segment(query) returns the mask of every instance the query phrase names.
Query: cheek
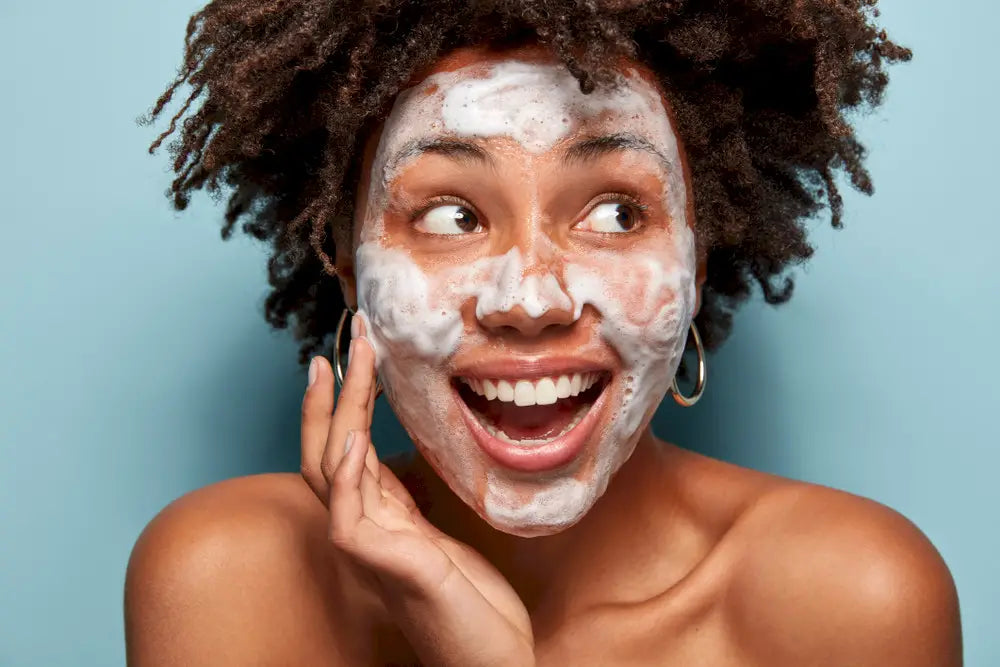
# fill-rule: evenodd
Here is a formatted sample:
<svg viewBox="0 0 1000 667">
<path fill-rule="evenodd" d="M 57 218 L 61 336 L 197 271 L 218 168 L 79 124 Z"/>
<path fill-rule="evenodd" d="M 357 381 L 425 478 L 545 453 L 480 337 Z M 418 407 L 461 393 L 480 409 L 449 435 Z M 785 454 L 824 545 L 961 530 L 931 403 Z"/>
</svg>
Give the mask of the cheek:
<svg viewBox="0 0 1000 667">
<path fill-rule="evenodd" d="M 601 314 L 601 332 L 606 341 L 615 348 L 627 366 L 643 365 L 659 360 L 672 362 L 678 346 L 678 339 L 682 342 L 694 308 L 694 274 L 685 257 L 662 251 L 631 253 L 624 255 L 606 254 L 583 260 L 567 268 L 567 282 L 574 293 L 574 301 L 590 303 Z"/>
<path fill-rule="evenodd" d="M 679 298 L 680 281 L 675 279 L 675 271 L 671 271 L 665 267 L 665 263 L 653 258 L 643 258 L 635 261 L 621 262 L 613 267 L 608 286 L 608 295 L 622 305 L 624 323 L 631 327 L 652 335 L 657 325 L 662 323 L 663 316 L 675 306 Z"/>
<path fill-rule="evenodd" d="M 592 305 L 601 313 L 600 331 L 603 338 L 619 355 L 622 361 L 621 389 L 615 396 L 615 417 L 606 436 L 616 443 L 634 442 L 636 435 L 665 394 L 679 364 L 694 307 L 695 285 L 693 269 L 686 260 L 688 253 L 677 255 L 662 250 L 655 252 L 629 253 L 627 257 L 619 255 L 590 263 L 588 274 L 600 278 L 598 297 Z M 613 448 L 617 456 L 627 456 L 632 448 Z"/>
<path fill-rule="evenodd" d="M 384 354 L 405 352 L 430 361 L 444 360 L 454 352 L 462 332 L 462 321 L 458 310 L 448 297 L 448 290 L 439 285 L 440 280 L 425 273 L 403 250 L 380 247 L 371 243 L 363 243 L 357 251 L 358 281 L 358 308 L 368 317 L 379 364 Z"/>
<path fill-rule="evenodd" d="M 633 363 L 645 356 L 670 362 L 677 351 L 679 341 L 682 348 L 693 305 L 693 276 L 686 270 L 666 270 L 654 259 L 646 262 L 631 264 L 628 272 L 622 271 L 625 276 L 620 282 L 619 292 L 624 308 L 625 320 L 622 332 L 630 332 L 637 347 L 646 353 L 633 355 Z"/>
</svg>

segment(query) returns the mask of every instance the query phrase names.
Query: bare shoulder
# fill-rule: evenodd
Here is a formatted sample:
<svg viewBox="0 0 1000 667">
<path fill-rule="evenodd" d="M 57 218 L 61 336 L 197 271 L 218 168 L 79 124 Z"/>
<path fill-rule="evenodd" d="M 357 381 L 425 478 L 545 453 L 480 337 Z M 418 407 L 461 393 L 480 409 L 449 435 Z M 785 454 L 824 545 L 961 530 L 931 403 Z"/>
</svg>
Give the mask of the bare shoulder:
<svg viewBox="0 0 1000 667">
<path fill-rule="evenodd" d="M 961 665 L 961 637 L 957 594 L 951 574 L 938 551 L 918 528 L 899 513 L 874 501 L 825 487 L 786 480 L 766 487 L 742 512 L 727 537 L 738 557 L 726 597 L 727 614 L 738 642 L 753 661 L 771 665 L 832 664 L 949 667 Z"/>
<path fill-rule="evenodd" d="M 326 509 L 312 494 L 300 476 L 292 474 L 268 474 L 226 480 L 192 492 L 171 503 L 150 522 L 136 542 L 129 561 L 125 587 L 125 619 L 129 665 L 182 665 L 306 664 L 323 655 L 327 664 L 335 664 L 335 610 L 330 609 L 330 591 L 336 587 L 333 557 L 326 543 L 325 526 Z"/>
</svg>

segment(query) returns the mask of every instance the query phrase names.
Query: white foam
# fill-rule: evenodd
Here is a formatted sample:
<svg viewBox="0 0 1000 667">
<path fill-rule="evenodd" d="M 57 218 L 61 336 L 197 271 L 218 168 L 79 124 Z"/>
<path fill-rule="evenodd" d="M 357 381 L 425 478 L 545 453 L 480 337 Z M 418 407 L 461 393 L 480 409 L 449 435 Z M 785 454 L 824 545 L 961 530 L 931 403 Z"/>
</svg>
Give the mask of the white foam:
<svg viewBox="0 0 1000 667">
<path fill-rule="evenodd" d="M 593 489 L 587 484 L 572 478 L 558 478 L 541 486 L 538 490 L 528 494 L 518 494 L 504 493 L 505 482 L 491 471 L 488 486 L 488 494 L 485 500 L 485 506 L 490 522 L 495 525 L 516 526 L 519 532 L 527 535 L 557 532 L 574 524 L 582 517 L 593 503 Z"/>
<path fill-rule="evenodd" d="M 644 97 L 635 95 L 627 88 L 601 91 L 588 95 L 581 95 L 578 80 L 562 67 L 508 60 L 493 66 L 486 78 L 458 78 L 446 74 L 438 75 L 445 89 L 442 96 L 441 115 L 446 128 L 461 136 L 506 136 L 515 140 L 527 150 L 536 154 L 546 152 L 569 134 L 576 119 L 593 117 L 607 111 L 628 115 L 648 112 Z"/>
<path fill-rule="evenodd" d="M 470 299 L 475 301 L 477 318 L 482 319 L 492 314 L 509 312 L 516 306 L 521 306 L 530 317 L 537 318 L 554 308 L 573 311 L 573 302 L 556 277 L 550 273 L 525 275 L 519 251 L 515 246 L 504 255 L 482 258 L 473 263 L 442 268 L 431 278 L 415 263 L 406 251 L 369 242 L 360 245 L 356 254 L 358 297 L 358 308 L 374 325 L 372 339 L 376 349 L 376 357 L 380 358 L 379 350 L 391 345 L 405 345 L 427 360 L 442 361 L 456 351 L 463 328 L 460 311 L 461 305 Z"/>
</svg>

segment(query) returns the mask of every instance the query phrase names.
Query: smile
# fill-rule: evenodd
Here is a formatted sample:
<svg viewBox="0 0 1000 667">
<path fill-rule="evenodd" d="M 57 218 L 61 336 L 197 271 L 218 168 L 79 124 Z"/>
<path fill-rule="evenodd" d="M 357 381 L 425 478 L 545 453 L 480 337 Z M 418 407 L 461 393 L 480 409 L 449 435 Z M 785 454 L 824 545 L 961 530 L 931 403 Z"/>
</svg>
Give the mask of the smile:
<svg viewBox="0 0 1000 667">
<path fill-rule="evenodd" d="M 452 385 L 464 419 L 474 438 L 486 454 L 505 467 L 526 472 L 537 472 L 562 466 L 576 458 L 594 430 L 611 376 L 609 371 L 596 369 L 530 377 L 477 377 L 466 375 L 454 376 Z"/>
</svg>

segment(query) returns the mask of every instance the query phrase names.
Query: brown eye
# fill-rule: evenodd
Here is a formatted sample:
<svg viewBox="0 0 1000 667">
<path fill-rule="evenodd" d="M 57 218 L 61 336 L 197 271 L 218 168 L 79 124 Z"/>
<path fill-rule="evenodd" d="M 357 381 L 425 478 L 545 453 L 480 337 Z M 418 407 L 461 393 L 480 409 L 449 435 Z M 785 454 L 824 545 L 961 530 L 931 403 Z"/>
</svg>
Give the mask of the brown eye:
<svg viewBox="0 0 1000 667">
<path fill-rule="evenodd" d="M 431 234 L 451 235 L 473 233 L 483 231 L 482 226 L 474 213 L 464 206 L 448 204 L 434 207 L 426 212 L 416 221 L 415 226 L 417 230 Z"/>
<path fill-rule="evenodd" d="M 631 231 L 638 225 L 639 219 L 638 213 L 633 206 L 619 202 L 605 202 L 594 207 L 587 216 L 574 229 L 606 233 L 618 233 Z"/>
</svg>

